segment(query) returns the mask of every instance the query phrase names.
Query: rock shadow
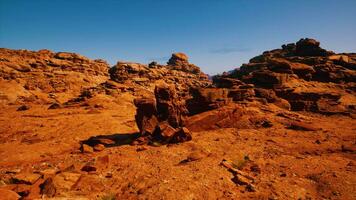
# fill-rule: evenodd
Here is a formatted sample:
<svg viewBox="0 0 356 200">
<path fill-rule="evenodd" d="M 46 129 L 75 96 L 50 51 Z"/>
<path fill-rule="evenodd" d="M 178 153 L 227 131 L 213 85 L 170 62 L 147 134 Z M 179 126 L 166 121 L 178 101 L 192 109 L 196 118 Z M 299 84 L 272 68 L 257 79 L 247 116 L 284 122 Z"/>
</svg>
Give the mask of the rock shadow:
<svg viewBox="0 0 356 200">
<path fill-rule="evenodd" d="M 139 138 L 140 134 L 141 133 L 114 133 L 116 134 L 108 135 L 103 135 L 93 136 L 86 140 L 81 141 L 81 144 L 84 144 L 94 147 L 95 145 L 102 144 L 106 147 L 114 147 L 119 146 L 132 144 L 132 142 Z"/>
</svg>

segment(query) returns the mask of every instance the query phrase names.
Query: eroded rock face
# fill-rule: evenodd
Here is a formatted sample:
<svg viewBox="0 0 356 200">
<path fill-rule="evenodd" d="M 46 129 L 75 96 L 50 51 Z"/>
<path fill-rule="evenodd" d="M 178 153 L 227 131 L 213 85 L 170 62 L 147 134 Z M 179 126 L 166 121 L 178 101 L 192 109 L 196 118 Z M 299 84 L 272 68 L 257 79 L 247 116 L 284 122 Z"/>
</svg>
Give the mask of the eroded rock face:
<svg viewBox="0 0 356 200">
<path fill-rule="evenodd" d="M 156 86 L 155 91 L 156 104 L 157 104 L 158 117 L 160 121 L 168 121 L 168 122 L 172 127 L 177 128 L 181 126 L 182 126 L 183 117 L 187 114 L 184 101 L 179 99 L 175 91 L 174 87 L 167 85 L 164 84 Z"/>
<path fill-rule="evenodd" d="M 231 102 L 231 98 L 228 98 L 228 89 L 224 88 L 191 88 L 191 92 L 192 98 L 187 100 L 187 108 L 189 112 L 190 115 L 192 115 L 200 113 L 205 111 L 212 110 L 225 105 Z"/>
<path fill-rule="evenodd" d="M 182 142 L 191 140 L 191 134 L 188 129 L 183 126 L 183 122 L 186 115 L 187 115 L 187 111 L 185 107 L 184 101 L 180 101 L 175 91 L 174 87 L 166 84 L 160 84 L 162 85 L 157 85 L 154 91 L 155 95 L 155 98 L 147 99 L 144 98 L 135 100 L 135 104 L 137 108 L 136 117 L 136 122 L 138 127 L 140 131 L 141 136 L 151 141 L 158 141 L 163 143 L 178 142 Z"/>
<path fill-rule="evenodd" d="M 152 135 L 154 132 L 158 123 L 157 115 L 157 111 L 155 99 L 148 99 L 142 98 L 144 99 L 136 99 L 134 103 L 137 108 L 137 111 L 135 116 L 136 122 L 141 134 L 144 135 Z"/>
</svg>

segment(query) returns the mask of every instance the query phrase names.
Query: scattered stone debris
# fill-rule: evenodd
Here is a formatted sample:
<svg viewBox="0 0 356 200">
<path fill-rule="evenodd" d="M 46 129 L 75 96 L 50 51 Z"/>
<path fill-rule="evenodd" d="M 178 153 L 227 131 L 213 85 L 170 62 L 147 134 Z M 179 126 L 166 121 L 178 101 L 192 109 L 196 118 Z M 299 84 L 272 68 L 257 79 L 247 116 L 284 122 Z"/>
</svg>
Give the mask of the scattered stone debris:
<svg viewBox="0 0 356 200">
<path fill-rule="evenodd" d="M 234 176 L 232 180 L 235 183 L 239 185 L 246 186 L 246 190 L 250 192 L 255 192 L 256 190 L 256 188 L 254 184 L 253 184 L 255 180 L 253 177 L 235 167 L 236 165 L 232 162 L 224 159 L 221 163 L 222 166 L 226 167 L 229 171 L 233 173 Z"/>
</svg>

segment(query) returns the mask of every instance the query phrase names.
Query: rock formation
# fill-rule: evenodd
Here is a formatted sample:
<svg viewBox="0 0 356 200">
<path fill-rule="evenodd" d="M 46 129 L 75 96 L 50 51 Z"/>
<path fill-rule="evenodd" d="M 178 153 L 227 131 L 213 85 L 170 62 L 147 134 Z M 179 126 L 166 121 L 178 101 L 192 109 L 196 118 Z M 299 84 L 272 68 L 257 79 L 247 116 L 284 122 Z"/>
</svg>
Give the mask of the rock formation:
<svg viewBox="0 0 356 200">
<path fill-rule="evenodd" d="M 104 60 L 91 60 L 78 54 L 62 52 L 57 53 L 47 50 L 32 51 L 24 50 L 12 50 L 2 48 L 0 51 L 0 82 L 1 86 L 0 101 L 4 103 L 13 103 L 34 102 L 36 101 L 45 103 L 52 102 L 64 102 L 78 95 L 84 87 L 93 87 L 107 80 L 109 66 Z"/>
<path fill-rule="evenodd" d="M 163 84 L 161 85 L 157 85 L 155 89 L 155 98 L 150 99 L 144 98 L 135 100 L 135 104 L 137 108 L 136 116 L 135 116 L 137 125 L 140 131 L 141 136 L 151 141 L 158 141 L 163 143 L 176 142 L 182 142 L 191 140 L 191 136 L 190 132 L 187 128 L 183 127 L 184 118 L 187 114 L 184 103 L 180 101 L 175 91 L 174 87 L 167 85 Z"/>
<path fill-rule="evenodd" d="M 336 54 L 321 48 L 319 42 L 313 39 L 300 39 L 296 44 L 283 45 L 282 48 L 264 52 L 262 55 L 252 58 L 248 64 L 245 64 L 231 73 L 215 77 L 214 81 L 216 85 L 231 88 L 232 86 L 232 81 L 225 83 L 227 80 L 236 79 L 240 80 L 246 84 L 252 84 L 254 92 L 245 93 L 246 97 L 240 98 L 234 98 L 237 100 L 255 96 L 261 100 L 272 103 L 275 102 L 287 108 L 289 103 L 292 110 L 297 111 L 309 111 L 327 114 L 347 114 L 354 113 L 356 102 L 355 95 L 356 73 L 355 69 L 356 65 L 356 58 L 355 54 Z M 236 83 L 237 85 L 242 83 Z"/>
</svg>

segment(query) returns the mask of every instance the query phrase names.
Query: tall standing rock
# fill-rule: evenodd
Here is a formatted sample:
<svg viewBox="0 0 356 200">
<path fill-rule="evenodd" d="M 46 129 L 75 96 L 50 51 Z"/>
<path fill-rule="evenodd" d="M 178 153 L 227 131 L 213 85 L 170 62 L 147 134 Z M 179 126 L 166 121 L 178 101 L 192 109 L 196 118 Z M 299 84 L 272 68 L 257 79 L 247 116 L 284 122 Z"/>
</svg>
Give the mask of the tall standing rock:
<svg viewBox="0 0 356 200">
<path fill-rule="evenodd" d="M 191 140 L 191 133 L 187 129 L 183 127 L 183 122 L 187 112 L 185 106 L 184 101 L 179 101 L 178 95 L 177 95 L 173 86 L 164 84 L 155 86 L 155 98 L 150 99 L 144 98 L 135 100 L 135 104 L 137 108 L 137 112 L 135 117 L 137 125 L 140 131 L 141 136 L 150 140 L 164 142 L 162 143 L 177 142 L 182 142 L 186 141 Z"/>
<path fill-rule="evenodd" d="M 137 112 L 135 117 L 137 125 L 141 134 L 145 136 L 146 135 L 152 135 L 154 132 L 158 123 L 158 120 L 156 116 L 157 115 L 157 111 L 155 99 L 152 99 L 144 98 L 142 99 L 137 99 L 133 102 L 137 108 Z"/>
<path fill-rule="evenodd" d="M 180 102 L 173 86 L 163 84 L 161 85 L 156 86 L 155 90 L 156 104 L 157 102 L 158 117 L 160 121 L 168 121 L 168 122 L 172 127 L 176 128 L 182 125 L 183 117 L 186 112 L 185 109 L 184 104 L 181 100 Z"/>
</svg>

